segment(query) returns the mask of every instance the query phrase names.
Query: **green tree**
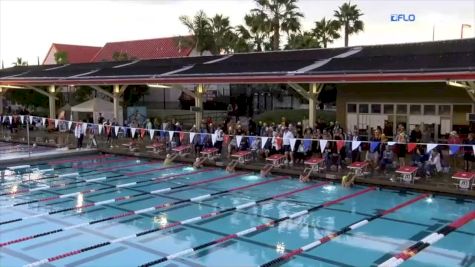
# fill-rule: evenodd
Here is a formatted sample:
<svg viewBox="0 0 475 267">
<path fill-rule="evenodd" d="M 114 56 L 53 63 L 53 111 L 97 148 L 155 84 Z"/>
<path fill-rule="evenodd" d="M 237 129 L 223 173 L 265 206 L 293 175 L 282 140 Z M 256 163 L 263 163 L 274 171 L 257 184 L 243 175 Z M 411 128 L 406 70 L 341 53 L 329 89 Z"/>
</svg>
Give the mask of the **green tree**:
<svg viewBox="0 0 475 267">
<path fill-rule="evenodd" d="M 350 35 L 357 33 L 364 30 L 364 22 L 359 18 L 364 15 L 360 9 L 358 9 L 356 5 L 351 5 L 351 2 L 345 3 L 338 8 L 340 9 L 334 11 L 334 15 L 338 20 L 343 28 L 344 32 L 345 43 L 345 47 L 349 46 L 348 45 L 349 34 Z"/>
<path fill-rule="evenodd" d="M 296 4 L 298 0 L 255 0 L 258 7 L 251 10 L 261 16 L 265 25 L 263 25 L 268 31 L 272 40 L 271 45 L 272 50 L 280 50 L 280 42 L 281 32 L 285 32 L 287 35 L 300 31 L 300 20 L 303 16 L 303 14 L 299 12 L 299 8 Z"/>
<path fill-rule="evenodd" d="M 17 89 L 13 90 L 9 90 L 7 93 L 6 98 L 10 100 L 15 103 L 29 107 L 33 107 L 35 108 L 40 107 L 44 107 L 44 108 L 48 107 L 48 98 L 45 96 L 33 90 Z"/>
<path fill-rule="evenodd" d="M 285 49 L 302 49 L 315 48 L 319 48 L 320 44 L 315 36 L 312 32 L 302 32 L 304 33 L 291 34 L 288 39 L 287 46 L 286 44 Z"/>
<path fill-rule="evenodd" d="M 235 42 L 235 35 L 230 24 L 229 17 L 225 17 L 222 15 L 216 14 L 214 17 L 209 19 L 211 35 L 210 43 L 212 43 L 208 46 L 212 49 L 209 51 L 213 54 L 229 53 L 233 47 L 233 42 Z"/>
<path fill-rule="evenodd" d="M 124 106 L 133 106 L 139 102 L 144 96 L 149 94 L 149 87 L 145 85 L 137 85 L 133 86 L 129 86 L 125 91 L 123 96 L 124 102 Z"/>
<path fill-rule="evenodd" d="M 115 51 L 112 56 L 112 60 L 115 61 L 126 61 L 130 59 L 127 53 L 126 52 L 116 51 Z"/>
<path fill-rule="evenodd" d="M 338 32 L 339 28 L 341 27 L 339 21 L 328 19 L 330 20 L 326 20 L 326 18 L 321 19 L 323 20 L 317 21 L 315 23 L 315 28 L 313 29 L 312 30 L 318 41 L 322 44 L 324 48 L 327 48 L 327 45 L 333 43 L 334 40 L 337 39 L 341 37 L 339 33 Z"/>
<path fill-rule="evenodd" d="M 63 51 L 59 51 L 54 54 L 55 62 L 58 64 L 65 64 L 69 63 L 68 60 L 68 56 L 67 52 Z"/>
<path fill-rule="evenodd" d="M 193 18 L 186 16 L 180 16 L 179 19 L 187 28 L 190 34 L 192 35 L 191 38 L 182 38 L 181 42 L 187 47 L 192 47 L 202 55 L 204 51 L 211 51 L 211 47 L 210 43 L 212 38 L 210 20 L 204 11 L 200 10 Z"/>
<path fill-rule="evenodd" d="M 24 60 L 20 57 L 17 57 L 16 61 L 12 63 L 15 66 L 28 66 L 28 62 L 26 61 L 22 61 Z"/>
</svg>

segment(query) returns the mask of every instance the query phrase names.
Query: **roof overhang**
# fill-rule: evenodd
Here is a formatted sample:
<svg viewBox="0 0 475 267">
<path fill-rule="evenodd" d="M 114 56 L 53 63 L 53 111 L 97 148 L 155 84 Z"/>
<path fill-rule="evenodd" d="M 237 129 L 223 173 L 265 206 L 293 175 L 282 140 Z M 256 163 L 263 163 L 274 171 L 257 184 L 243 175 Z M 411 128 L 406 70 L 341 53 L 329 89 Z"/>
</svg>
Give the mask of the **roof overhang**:
<svg viewBox="0 0 475 267">
<path fill-rule="evenodd" d="M 471 81 L 475 80 L 475 71 L 467 71 L 463 72 L 442 72 L 420 73 L 397 73 L 383 74 L 379 73 L 371 74 L 360 74 L 296 75 L 248 75 L 214 76 L 186 77 L 177 76 L 159 77 L 133 77 L 93 78 L 83 79 L 79 78 L 63 79 L 22 78 L 0 79 L 0 85 L 17 85 L 15 86 L 24 85 L 106 85 L 121 84 L 125 85 L 148 84 L 158 83 L 161 84 L 225 84 L 229 83 L 236 84 L 271 84 L 294 83 L 393 83 L 416 82 L 446 82 L 451 80 L 464 81 Z"/>
</svg>

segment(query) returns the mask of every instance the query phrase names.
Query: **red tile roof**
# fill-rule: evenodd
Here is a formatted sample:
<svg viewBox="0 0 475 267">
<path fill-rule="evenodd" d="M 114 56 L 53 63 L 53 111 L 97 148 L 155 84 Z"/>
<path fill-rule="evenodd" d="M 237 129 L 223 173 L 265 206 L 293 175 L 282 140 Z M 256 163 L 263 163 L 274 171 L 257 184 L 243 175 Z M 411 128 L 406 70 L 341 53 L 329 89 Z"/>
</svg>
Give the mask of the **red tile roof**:
<svg viewBox="0 0 475 267">
<path fill-rule="evenodd" d="M 116 42 L 111 42 L 106 44 L 90 61 L 92 62 L 109 61 L 113 60 L 113 56 L 114 52 L 119 52 L 126 53 L 129 58 L 146 59 L 152 59 L 172 57 L 188 57 L 193 48 L 180 47 L 179 42 L 180 38 L 189 38 L 188 36 L 186 37 L 173 37 L 139 40 Z"/>
<path fill-rule="evenodd" d="M 90 61 L 101 49 L 101 47 L 87 46 L 75 45 L 63 44 L 59 44 L 53 43 L 48 52 L 42 64 L 55 64 L 54 57 L 54 53 L 59 51 L 67 53 L 68 63 L 85 63 Z"/>
</svg>

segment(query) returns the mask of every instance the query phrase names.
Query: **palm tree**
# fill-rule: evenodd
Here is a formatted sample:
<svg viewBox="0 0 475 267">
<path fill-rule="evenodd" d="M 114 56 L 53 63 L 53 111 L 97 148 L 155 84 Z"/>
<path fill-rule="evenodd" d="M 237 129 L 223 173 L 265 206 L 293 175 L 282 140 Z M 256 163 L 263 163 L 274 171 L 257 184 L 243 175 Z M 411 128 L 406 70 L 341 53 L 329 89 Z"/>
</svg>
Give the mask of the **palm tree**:
<svg viewBox="0 0 475 267">
<path fill-rule="evenodd" d="M 67 64 L 68 62 L 68 56 L 67 52 L 63 51 L 59 51 L 54 54 L 55 62 L 58 64 Z"/>
<path fill-rule="evenodd" d="M 113 51 L 112 60 L 115 61 L 125 61 L 129 60 L 129 56 L 126 52 L 116 51 L 114 53 Z"/>
<path fill-rule="evenodd" d="M 28 62 L 26 61 L 22 61 L 24 60 L 20 57 L 17 57 L 16 62 L 11 63 L 15 66 L 27 66 L 28 64 Z"/>
<path fill-rule="evenodd" d="M 251 12 L 254 12 L 258 14 L 262 17 L 264 24 L 268 24 L 265 27 L 269 30 L 268 34 L 272 34 L 272 50 L 278 50 L 280 47 L 280 41 L 281 31 L 285 32 L 287 35 L 300 31 L 300 19 L 304 15 L 298 11 L 299 9 L 296 4 L 298 0 L 255 0 L 259 8 L 252 9 Z"/>
<path fill-rule="evenodd" d="M 286 44 L 285 49 L 300 49 L 317 48 L 321 47 L 319 42 L 316 37 L 312 32 L 304 32 L 302 35 L 301 33 L 295 34 L 291 34 L 288 39 L 287 46 Z"/>
<path fill-rule="evenodd" d="M 253 51 L 253 44 L 251 41 L 252 37 L 251 34 L 247 28 L 243 25 L 239 25 L 234 28 L 234 39 L 232 43 L 233 47 L 233 52 L 249 52 Z"/>
<path fill-rule="evenodd" d="M 364 30 L 364 22 L 359 18 L 364 15 L 357 7 L 356 5 L 351 5 L 351 2 L 348 3 L 344 3 L 339 9 L 334 11 L 334 15 L 338 20 L 344 28 L 345 42 L 345 47 L 349 46 L 348 45 L 348 39 L 349 35 L 360 32 Z"/>
<path fill-rule="evenodd" d="M 316 37 L 323 46 L 325 48 L 327 48 L 327 44 L 332 43 L 336 39 L 340 38 L 341 37 L 338 31 L 341 26 L 339 22 L 339 21 L 329 19 L 327 21 L 325 17 L 321 20 L 315 22 L 315 28 L 313 29 L 312 30 Z"/>
<path fill-rule="evenodd" d="M 230 25 L 229 17 L 224 17 L 221 15 L 216 14 L 214 17 L 209 19 L 210 28 L 212 37 L 210 46 L 212 54 L 221 54 L 222 52 L 229 53 L 232 49 L 232 44 L 235 39 L 234 34 Z"/>
<path fill-rule="evenodd" d="M 200 10 L 193 18 L 186 16 L 180 16 L 179 19 L 188 29 L 189 33 L 192 35 L 191 38 L 183 38 L 182 42 L 183 42 L 185 46 L 192 47 L 202 55 L 204 51 L 211 51 L 210 42 L 212 38 L 211 33 L 211 29 L 210 21 L 204 11 Z"/>
<path fill-rule="evenodd" d="M 266 17 L 260 13 L 256 12 L 251 12 L 251 14 L 248 14 L 244 17 L 246 26 L 240 25 L 235 29 L 240 36 L 247 38 L 246 42 L 251 46 L 252 50 L 257 51 L 261 51 L 268 50 L 265 48 L 269 45 L 270 39 L 269 41 L 270 24 L 266 23 Z"/>
</svg>

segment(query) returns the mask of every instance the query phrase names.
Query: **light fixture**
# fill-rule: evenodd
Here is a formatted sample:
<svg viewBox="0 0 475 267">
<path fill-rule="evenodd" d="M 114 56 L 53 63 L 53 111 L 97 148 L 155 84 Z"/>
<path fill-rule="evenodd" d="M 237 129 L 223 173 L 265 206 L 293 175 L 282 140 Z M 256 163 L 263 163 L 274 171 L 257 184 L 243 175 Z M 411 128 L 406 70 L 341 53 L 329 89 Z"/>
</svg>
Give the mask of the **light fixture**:
<svg viewBox="0 0 475 267">
<path fill-rule="evenodd" d="M 461 88 L 470 89 L 470 87 L 464 84 L 458 82 L 452 81 L 451 82 L 450 80 L 445 83 L 450 86 L 457 87 Z"/>
<path fill-rule="evenodd" d="M 0 93 L 3 93 L 3 89 L 4 88 L 0 87 Z"/>
<path fill-rule="evenodd" d="M 55 86 L 53 85 L 54 86 L 50 86 L 49 91 L 51 93 L 55 93 L 56 89 L 55 91 Z"/>
<path fill-rule="evenodd" d="M 316 84 L 312 84 L 312 92 L 313 94 L 317 94 L 317 85 Z"/>
<path fill-rule="evenodd" d="M 26 88 L 21 86 L 7 85 L 2 85 L 3 88 L 7 88 L 18 89 L 23 89 Z"/>
<path fill-rule="evenodd" d="M 114 86 L 114 93 L 118 94 L 119 92 L 120 94 L 120 90 L 119 86 Z"/>
<path fill-rule="evenodd" d="M 148 87 L 153 88 L 171 88 L 171 87 L 166 85 L 160 84 L 147 84 Z"/>
</svg>

